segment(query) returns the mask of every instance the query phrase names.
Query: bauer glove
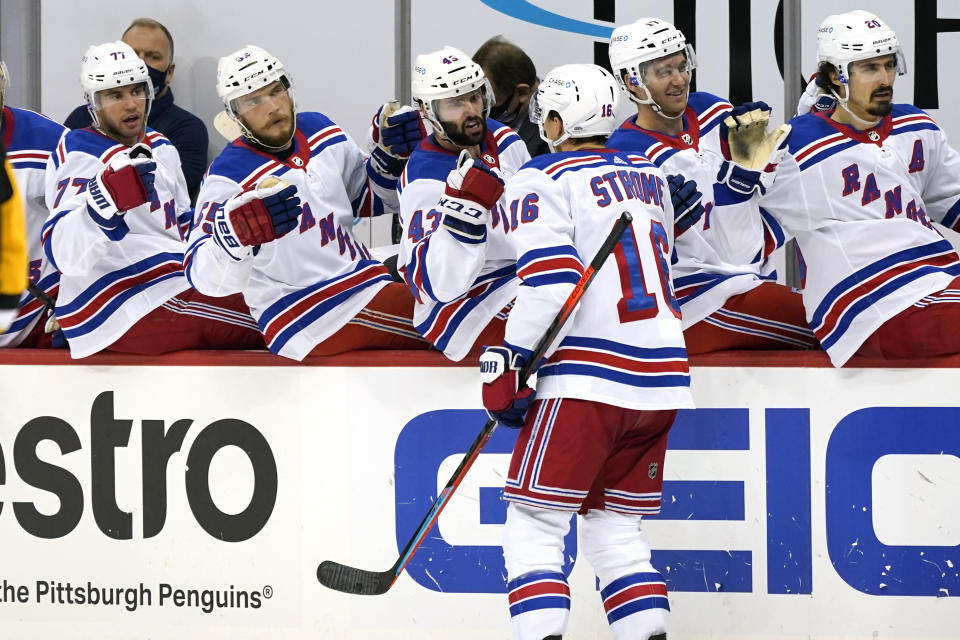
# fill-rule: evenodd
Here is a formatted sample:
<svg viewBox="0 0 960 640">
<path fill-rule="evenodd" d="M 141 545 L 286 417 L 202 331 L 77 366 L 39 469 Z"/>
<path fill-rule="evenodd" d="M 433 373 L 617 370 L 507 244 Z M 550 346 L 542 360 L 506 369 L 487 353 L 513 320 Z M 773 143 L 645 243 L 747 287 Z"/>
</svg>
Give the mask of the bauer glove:
<svg viewBox="0 0 960 640">
<path fill-rule="evenodd" d="M 239 261 L 251 255 L 252 248 L 277 239 L 294 229 L 302 209 L 295 186 L 273 177 L 267 177 L 256 190 L 245 192 L 228 200 L 217 213 L 214 223 L 214 240 L 232 258 Z"/>
<path fill-rule="evenodd" d="M 110 163 L 88 182 L 86 192 L 87 213 L 111 240 L 119 240 L 130 230 L 122 218 L 127 211 L 157 198 L 154 186 L 154 173 L 156 165 L 152 158 L 152 152 L 146 144 L 138 143 L 127 153 L 117 154 Z"/>
<path fill-rule="evenodd" d="M 484 406 L 490 417 L 499 423 L 510 428 L 519 428 L 523 426 L 526 413 L 531 404 L 535 401 L 535 390 L 525 385 L 519 386 L 518 373 L 524 363 L 523 356 L 504 346 L 494 346 L 486 349 L 479 359 L 482 384 L 482 398 Z"/>
<path fill-rule="evenodd" d="M 763 195 L 774 181 L 776 168 L 786 153 L 786 144 L 791 129 L 791 125 L 782 125 L 771 131 L 767 131 L 771 110 L 767 103 L 753 102 L 736 107 L 725 117 L 720 126 L 721 149 L 725 159 L 718 173 L 717 182 L 729 188 L 734 193 L 720 195 L 718 204 L 725 204 L 724 200 L 743 201 L 757 192 Z"/>
</svg>

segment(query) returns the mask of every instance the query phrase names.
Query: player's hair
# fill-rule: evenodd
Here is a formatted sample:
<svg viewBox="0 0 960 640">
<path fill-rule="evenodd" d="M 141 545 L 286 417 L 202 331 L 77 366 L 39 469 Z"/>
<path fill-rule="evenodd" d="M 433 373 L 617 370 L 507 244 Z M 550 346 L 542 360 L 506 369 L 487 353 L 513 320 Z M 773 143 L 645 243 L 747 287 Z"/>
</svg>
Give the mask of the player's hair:
<svg viewBox="0 0 960 640">
<path fill-rule="evenodd" d="M 609 136 L 603 135 L 596 135 L 598 136 L 582 137 L 573 138 L 578 144 L 583 143 L 588 143 L 597 144 L 601 146 L 605 146 Z M 557 110 L 550 110 L 547 116 L 547 119 L 554 118 L 559 118 L 562 122 L 562 117 Z"/>
<path fill-rule="evenodd" d="M 172 36 L 167 28 L 161 23 L 154 19 L 145 17 L 134 19 L 121 36 L 123 37 L 133 28 L 137 27 L 159 29 L 163 31 L 170 45 L 170 60 L 173 61 L 174 57 L 174 42 Z"/>
<path fill-rule="evenodd" d="M 823 60 L 819 65 L 815 82 L 817 86 L 825 91 L 839 91 L 839 86 L 831 80 L 831 73 L 837 72 L 837 67 L 833 64 Z"/>
<path fill-rule="evenodd" d="M 502 94 L 512 93 L 518 84 L 524 83 L 534 88 L 537 80 L 535 64 L 522 49 L 506 40 L 501 35 L 497 35 L 484 42 L 472 57 L 474 62 L 484 68 L 487 76 L 498 92 Z"/>
</svg>

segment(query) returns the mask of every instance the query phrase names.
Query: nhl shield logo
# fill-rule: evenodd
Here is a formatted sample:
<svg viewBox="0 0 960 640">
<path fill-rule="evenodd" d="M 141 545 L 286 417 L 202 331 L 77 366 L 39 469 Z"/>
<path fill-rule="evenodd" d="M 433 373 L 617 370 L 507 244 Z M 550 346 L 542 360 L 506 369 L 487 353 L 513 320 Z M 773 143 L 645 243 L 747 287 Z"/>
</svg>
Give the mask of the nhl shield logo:
<svg viewBox="0 0 960 640">
<path fill-rule="evenodd" d="M 303 160 L 298 156 L 294 156 L 291 160 L 294 165 L 298 167 L 302 167 L 304 164 Z"/>
<path fill-rule="evenodd" d="M 880 137 L 880 135 L 874 130 L 872 130 L 867 133 L 868 137 L 871 141 L 875 142 L 879 141 Z"/>
<path fill-rule="evenodd" d="M 692 145 L 693 141 L 692 137 L 687 133 L 683 133 L 681 136 L 681 140 L 686 144 L 688 145 Z"/>
<path fill-rule="evenodd" d="M 496 166 L 496 161 L 494 157 L 489 154 L 483 154 L 482 158 L 488 165 L 492 166 Z"/>
<path fill-rule="evenodd" d="M 648 477 L 653 480 L 657 475 L 659 466 L 658 462 L 651 462 L 648 467 Z"/>
</svg>

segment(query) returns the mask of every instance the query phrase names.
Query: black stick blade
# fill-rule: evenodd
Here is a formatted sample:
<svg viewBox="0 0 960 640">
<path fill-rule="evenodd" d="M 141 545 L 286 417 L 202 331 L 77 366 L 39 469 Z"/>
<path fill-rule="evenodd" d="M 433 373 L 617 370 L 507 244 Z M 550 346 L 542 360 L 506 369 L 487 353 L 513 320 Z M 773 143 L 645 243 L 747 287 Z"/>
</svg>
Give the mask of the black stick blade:
<svg viewBox="0 0 960 640">
<path fill-rule="evenodd" d="M 317 578 L 321 584 L 331 589 L 346 593 L 357 595 L 380 595 L 387 592 L 392 584 L 393 572 L 391 571 L 381 573 L 358 569 L 330 561 L 324 561 L 317 567 Z"/>
</svg>

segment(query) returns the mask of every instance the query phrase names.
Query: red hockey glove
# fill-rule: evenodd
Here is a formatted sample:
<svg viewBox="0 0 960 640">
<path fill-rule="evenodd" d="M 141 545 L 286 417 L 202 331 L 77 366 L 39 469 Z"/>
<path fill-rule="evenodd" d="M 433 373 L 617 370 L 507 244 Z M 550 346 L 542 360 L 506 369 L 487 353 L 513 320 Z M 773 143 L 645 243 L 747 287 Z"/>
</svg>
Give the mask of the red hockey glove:
<svg viewBox="0 0 960 640">
<path fill-rule="evenodd" d="M 535 390 L 526 386 L 518 387 L 518 373 L 523 364 L 523 357 L 505 346 L 487 347 L 479 359 L 481 375 L 483 404 L 489 415 L 499 423 L 510 428 L 519 428 L 523 426 L 526 412 L 535 399 Z"/>
</svg>

